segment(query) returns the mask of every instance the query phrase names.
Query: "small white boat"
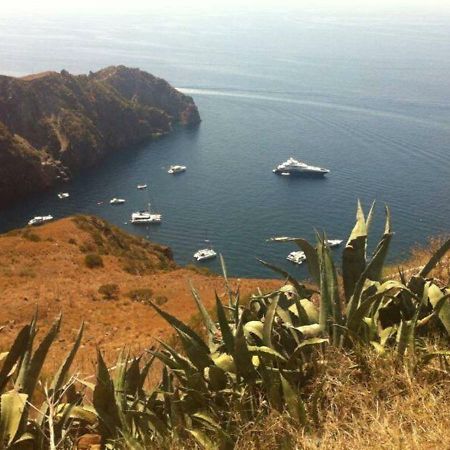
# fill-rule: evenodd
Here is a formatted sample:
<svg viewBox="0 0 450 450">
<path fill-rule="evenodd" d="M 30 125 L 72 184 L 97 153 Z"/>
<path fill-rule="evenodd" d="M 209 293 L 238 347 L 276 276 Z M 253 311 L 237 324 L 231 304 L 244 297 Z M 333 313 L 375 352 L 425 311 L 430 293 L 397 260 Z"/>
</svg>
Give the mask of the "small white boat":
<svg viewBox="0 0 450 450">
<path fill-rule="evenodd" d="M 148 204 L 148 209 L 144 211 L 139 211 L 131 214 L 131 223 L 134 224 L 157 224 L 161 223 L 162 219 L 162 215 L 158 213 L 155 213 L 151 212 L 150 204 Z"/>
<path fill-rule="evenodd" d="M 186 171 L 187 167 L 186 166 L 178 165 L 171 165 L 168 171 L 169 174 L 175 174 L 180 173 Z"/>
<path fill-rule="evenodd" d="M 287 260 L 288 260 L 296 264 L 301 264 L 306 260 L 306 256 L 304 252 L 302 251 L 293 251 L 287 256 Z"/>
<path fill-rule="evenodd" d="M 282 172 L 281 175 L 284 176 L 290 176 L 290 173 L 288 172 Z"/>
<path fill-rule="evenodd" d="M 53 220 L 53 216 L 49 215 L 45 215 L 47 216 L 37 216 L 30 220 L 28 223 L 29 226 L 35 226 L 40 225 L 46 222 Z"/>
<path fill-rule="evenodd" d="M 146 184 L 141 184 L 137 185 L 137 189 L 139 190 L 142 190 L 147 189 L 148 185 Z"/>
<path fill-rule="evenodd" d="M 71 197 L 70 196 L 70 194 L 65 192 L 61 193 L 59 193 L 57 194 L 59 199 L 63 199 Z"/>
<path fill-rule="evenodd" d="M 343 240 L 336 239 L 326 240 L 326 245 L 327 245 L 331 248 L 340 246 L 342 244 Z"/>
<path fill-rule="evenodd" d="M 212 249 L 211 244 L 209 240 L 204 240 L 208 247 L 198 250 L 193 256 L 197 261 L 201 261 L 211 259 L 216 257 L 217 253 Z"/>
<path fill-rule="evenodd" d="M 114 198 L 110 200 L 110 204 L 113 205 L 121 204 L 125 203 L 125 201 L 127 200 L 118 198 Z"/>
</svg>

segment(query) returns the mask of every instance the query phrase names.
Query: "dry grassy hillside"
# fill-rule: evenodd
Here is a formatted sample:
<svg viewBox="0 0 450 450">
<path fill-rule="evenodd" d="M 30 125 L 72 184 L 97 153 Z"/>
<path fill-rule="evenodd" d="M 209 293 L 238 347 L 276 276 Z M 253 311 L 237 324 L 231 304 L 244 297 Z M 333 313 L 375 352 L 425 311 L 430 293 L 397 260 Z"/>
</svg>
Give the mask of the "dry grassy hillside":
<svg viewBox="0 0 450 450">
<path fill-rule="evenodd" d="M 151 299 L 176 316 L 186 321 L 197 311 L 190 292 L 189 281 L 196 287 L 208 307 L 214 303 L 214 291 L 224 292 L 223 280 L 219 277 L 201 273 L 203 271 L 176 267 L 169 249 L 129 235 L 97 218 L 80 216 L 57 221 L 38 228 L 28 228 L 11 232 L 0 237 L 0 325 L 5 327 L 0 334 L 0 349 L 10 345 L 19 329 L 29 321 L 37 306 L 39 315 L 39 327 L 45 331 L 61 311 L 63 315 L 63 326 L 53 352 L 62 352 L 70 344 L 83 319 L 86 325 L 82 348 L 79 354 L 81 366 L 86 372 L 93 373 L 91 363 L 95 358 L 94 348 L 100 345 L 109 361 L 114 360 L 119 349 L 126 346 L 137 352 L 151 346 L 155 338 L 169 333 L 168 325 L 144 301 Z M 240 282 L 243 295 L 254 292 L 258 286 L 264 291 L 278 287 L 279 281 L 245 279 Z M 87 255 L 99 255 L 103 262 L 103 267 L 88 268 L 86 264 Z M 98 291 L 103 285 L 117 284 L 119 291 L 116 299 L 106 299 L 105 295 L 116 296 L 113 288 L 106 288 L 106 295 Z"/>
</svg>

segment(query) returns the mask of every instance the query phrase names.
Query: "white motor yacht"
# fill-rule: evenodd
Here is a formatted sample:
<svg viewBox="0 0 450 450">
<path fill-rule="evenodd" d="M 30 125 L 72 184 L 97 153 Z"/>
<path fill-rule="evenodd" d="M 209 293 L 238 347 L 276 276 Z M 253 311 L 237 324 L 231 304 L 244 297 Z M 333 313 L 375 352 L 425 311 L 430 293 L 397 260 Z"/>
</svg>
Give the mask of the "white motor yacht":
<svg viewBox="0 0 450 450">
<path fill-rule="evenodd" d="M 147 188 L 149 186 L 146 184 L 139 184 L 138 186 L 137 184 L 137 189 L 139 190 L 143 190 Z"/>
<path fill-rule="evenodd" d="M 112 205 L 116 205 L 125 203 L 127 201 L 124 199 L 118 198 L 114 198 L 110 200 L 110 204 Z"/>
<path fill-rule="evenodd" d="M 131 223 L 134 224 L 157 224 L 161 223 L 162 219 L 162 215 L 158 213 L 155 213 L 151 212 L 150 204 L 148 204 L 148 209 L 144 211 L 139 211 L 131 214 Z"/>
<path fill-rule="evenodd" d="M 327 245 L 331 248 L 340 246 L 342 244 L 343 240 L 335 239 L 330 239 L 326 241 L 326 245 Z"/>
<path fill-rule="evenodd" d="M 299 161 L 291 157 L 286 161 L 278 165 L 273 171 L 274 173 L 283 175 L 287 174 L 296 175 L 323 176 L 331 171 L 324 168 L 309 165 L 301 161 Z"/>
<path fill-rule="evenodd" d="M 53 216 L 49 215 L 45 215 L 47 216 L 37 216 L 30 220 L 28 223 L 29 226 L 35 226 L 40 225 L 46 222 L 53 220 Z"/>
<path fill-rule="evenodd" d="M 175 174 L 180 173 L 186 171 L 187 167 L 182 165 L 171 165 L 168 171 L 169 174 Z"/>
<path fill-rule="evenodd" d="M 61 199 L 69 198 L 70 197 L 69 193 L 58 193 L 58 198 Z"/>
<path fill-rule="evenodd" d="M 287 260 L 288 260 L 296 264 L 301 264 L 306 260 L 306 256 L 304 252 L 302 251 L 293 251 L 287 256 Z"/>
</svg>

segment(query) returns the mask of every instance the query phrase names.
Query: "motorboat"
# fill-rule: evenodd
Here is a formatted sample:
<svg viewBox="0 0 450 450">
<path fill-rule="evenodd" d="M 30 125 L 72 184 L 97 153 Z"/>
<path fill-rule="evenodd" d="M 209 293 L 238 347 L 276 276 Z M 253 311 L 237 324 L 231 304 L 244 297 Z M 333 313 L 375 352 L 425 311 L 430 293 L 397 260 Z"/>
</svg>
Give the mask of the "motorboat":
<svg viewBox="0 0 450 450">
<path fill-rule="evenodd" d="M 146 184 L 138 184 L 137 187 L 138 190 L 142 190 L 147 189 L 148 185 Z"/>
<path fill-rule="evenodd" d="M 157 224 L 161 223 L 162 219 L 162 215 L 158 213 L 155 213 L 151 212 L 150 203 L 147 210 L 135 212 L 131 214 L 131 223 L 134 224 Z"/>
<path fill-rule="evenodd" d="M 211 259 L 216 257 L 217 253 L 213 250 L 211 246 L 210 241 L 206 240 L 205 241 L 206 245 L 207 243 L 207 247 L 199 250 L 192 256 L 198 261 L 201 261 Z"/>
<path fill-rule="evenodd" d="M 70 194 L 66 192 L 62 192 L 64 193 L 59 193 L 57 194 L 59 199 L 63 199 L 71 197 L 70 196 Z"/>
<path fill-rule="evenodd" d="M 187 167 L 182 165 L 171 165 L 168 171 L 169 174 L 175 174 L 180 173 L 186 171 Z"/>
<path fill-rule="evenodd" d="M 342 244 L 343 240 L 335 239 L 329 239 L 331 240 L 326 240 L 325 244 L 329 247 L 331 248 L 340 246 Z"/>
<path fill-rule="evenodd" d="M 110 200 L 110 204 L 112 205 L 116 205 L 125 203 L 127 201 L 124 199 L 118 198 L 114 198 Z"/>
<path fill-rule="evenodd" d="M 140 224 L 161 223 L 162 219 L 162 215 L 160 214 L 155 213 L 151 213 L 147 211 L 139 211 L 131 214 L 131 223 L 134 224 Z"/>
<path fill-rule="evenodd" d="M 274 173 L 284 175 L 286 174 L 295 175 L 324 176 L 326 174 L 330 172 L 330 170 L 323 168 L 315 166 L 309 165 L 303 162 L 290 157 L 288 160 L 278 165 L 273 171 Z"/>
<path fill-rule="evenodd" d="M 287 256 L 287 260 L 299 265 L 303 263 L 306 259 L 306 256 L 304 252 L 302 251 L 293 251 Z"/>
<path fill-rule="evenodd" d="M 281 172 L 280 175 L 285 176 L 289 176 L 292 175 L 288 172 Z"/>
<path fill-rule="evenodd" d="M 28 223 L 29 226 L 35 226 L 40 225 L 46 222 L 53 220 L 53 216 L 51 215 L 47 215 L 45 216 L 37 216 L 30 220 Z"/>
</svg>

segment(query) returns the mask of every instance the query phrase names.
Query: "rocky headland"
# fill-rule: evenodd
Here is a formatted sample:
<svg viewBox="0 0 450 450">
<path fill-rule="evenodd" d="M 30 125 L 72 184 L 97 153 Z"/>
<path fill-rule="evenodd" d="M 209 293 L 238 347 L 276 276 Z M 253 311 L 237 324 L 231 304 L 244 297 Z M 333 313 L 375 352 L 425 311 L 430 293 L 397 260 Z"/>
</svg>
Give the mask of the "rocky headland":
<svg viewBox="0 0 450 450">
<path fill-rule="evenodd" d="M 141 143 L 171 131 L 174 124 L 193 125 L 201 122 L 198 110 L 192 98 L 181 93 L 164 80 L 141 70 L 122 66 L 114 66 L 84 75 L 71 75 L 66 71 L 41 73 L 20 78 L 0 76 L 0 208 L 24 196 L 70 179 L 80 170 L 93 165 L 112 152 Z"/>
</svg>

